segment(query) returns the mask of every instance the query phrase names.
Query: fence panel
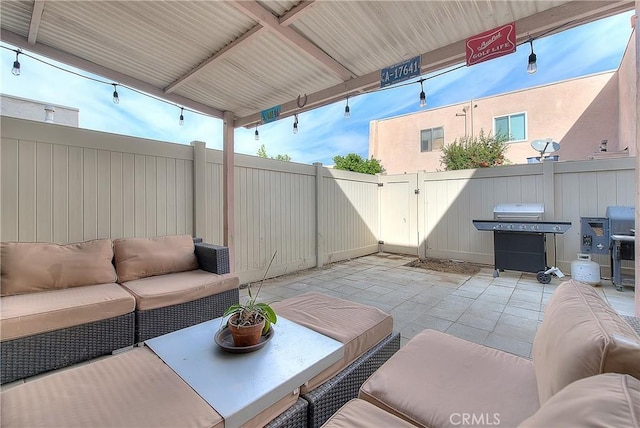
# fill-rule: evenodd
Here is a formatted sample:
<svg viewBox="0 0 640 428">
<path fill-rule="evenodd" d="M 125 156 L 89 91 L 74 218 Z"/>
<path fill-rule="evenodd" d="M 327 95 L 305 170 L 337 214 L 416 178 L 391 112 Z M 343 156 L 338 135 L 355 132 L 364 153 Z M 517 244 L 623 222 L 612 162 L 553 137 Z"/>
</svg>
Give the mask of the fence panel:
<svg viewBox="0 0 640 428">
<path fill-rule="evenodd" d="M 177 233 L 191 233 L 193 228 L 192 179 L 192 149 L 188 146 L 150 141 L 74 128 L 2 117 L 2 220 L 1 239 L 5 241 L 74 242 L 100 238 L 138 237 L 163 235 L 173 231 Z"/>
<path fill-rule="evenodd" d="M 379 192 L 378 188 L 379 176 L 322 168 L 321 179 L 321 192 L 318 210 L 319 214 L 320 256 L 323 264 L 372 253 L 377 251 L 377 246 L 379 225 L 378 210 Z"/>
</svg>

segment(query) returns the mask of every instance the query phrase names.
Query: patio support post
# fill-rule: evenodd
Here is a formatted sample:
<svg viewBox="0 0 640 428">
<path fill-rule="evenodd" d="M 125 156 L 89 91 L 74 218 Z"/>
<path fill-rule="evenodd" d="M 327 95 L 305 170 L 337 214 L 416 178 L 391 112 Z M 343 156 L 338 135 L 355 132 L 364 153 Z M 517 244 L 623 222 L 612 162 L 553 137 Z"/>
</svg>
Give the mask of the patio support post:
<svg viewBox="0 0 640 428">
<path fill-rule="evenodd" d="M 193 147 L 193 196 L 194 204 L 193 209 L 194 223 L 193 236 L 202 238 L 207 242 L 206 231 L 207 220 L 206 203 L 206 143 L 198 141 L 190 142 Z"/>
<path fill-rule="evenodd" d="M 544 215 L 547 220 L 555 219 L 555 189 L 554 180 L 556 162 L 550 160 L 546 161 L 542 160 L 543 178 L 543 184 L 544 194 L 543 198 L 544 208 Z M 547 248 L 548 260 L 554 261 L 556 260 L 555 245 L 548 245 Z"/>
<path fill-rule="evenodd" d="M 234 230 L 234 138 L 234 116 L 232 112 L 226 111 L 223 114 L 223 227 L 224 245 L 228 247 L 229 251 L 230 265 L 230 271 L 235 273 L 235 253 Z"/>
<path fill-rule="evenodd" d="M 322 194 L 323 167 L 322 163 L 313 163 L 316 169 L 316 198 L 315 202 L 316 208 L 316 217 L 315 221 L 316 231 L 316 267 L 321 267 L 323 264 L 323 256 L 324 252 L 323 245 L 323 233 L 321 221 Z"/>
<path fill-rule="evenodd" d="M 636 0 L 635 5 L 635 11 L 636 17 L 634 34 L 635 38 L 636 53 L 635 60 L 635 77 L 636 101 L 635 106 L 636 122 L 636 154 L 635 158 L 636 166 L 636 178 L 640 167 L 640 126 L 637 125 L 640 121 L 640 110 L 638 106 L 640 102 L 640 56 L 638 49 L 640 46 L 640 27 L 639 23 L 640 17 L 640 0 Z M 635 244 L 635 316 L 640 317 L 640 257 L 636 256 L 639 254 L 640 244 L 636 239 Z M 640 185 L 636 179 L 635 218 L 636 230 L 640 222 Z"/>
</svg>

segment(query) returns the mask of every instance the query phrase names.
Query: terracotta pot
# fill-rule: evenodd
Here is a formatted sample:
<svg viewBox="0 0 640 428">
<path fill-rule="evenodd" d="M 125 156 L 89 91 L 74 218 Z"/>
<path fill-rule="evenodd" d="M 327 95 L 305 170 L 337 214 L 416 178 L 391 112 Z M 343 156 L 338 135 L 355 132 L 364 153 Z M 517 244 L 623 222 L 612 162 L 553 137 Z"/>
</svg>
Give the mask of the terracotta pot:
<svg viewBox="0 0 640 428">
<path fill-rule="evenodd" d="M 257 345 L 260 341 L 265 323 L 265 319 L 263 317 L 261 323 L 249 326 L 238 326 L 233 323 L 237 319 L 238 315 L 236 314 L 229 319 L 228 326 L 233 338 L 236 347 L 244 347 Z"/>
</svg>

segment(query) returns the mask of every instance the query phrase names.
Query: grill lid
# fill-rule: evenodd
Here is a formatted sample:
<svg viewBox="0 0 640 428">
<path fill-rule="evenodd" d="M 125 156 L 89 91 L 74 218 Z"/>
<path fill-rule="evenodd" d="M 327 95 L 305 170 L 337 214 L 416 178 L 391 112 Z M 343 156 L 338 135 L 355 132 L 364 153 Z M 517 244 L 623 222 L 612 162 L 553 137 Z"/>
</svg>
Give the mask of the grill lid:
<svg viewBox="0 0 640 428">
<path fill-rule="evenodd" d="M 523 219 L 539 221 L 543 219 L 544 211 L 544 204 L 540 203 L 502 203 L 495 206 L 493 211 L 494 219 L 509 220 L 523 220 Z"/>
<path fill-rule="evenodd" d="M 606 210 L 606 216 L 609 220 L 609 226 L 611 234 L 629 235 L 633 233 L 632 231 L 635 227 L 635 207 L 631 206 L 608 206 Z"/>
</svg>

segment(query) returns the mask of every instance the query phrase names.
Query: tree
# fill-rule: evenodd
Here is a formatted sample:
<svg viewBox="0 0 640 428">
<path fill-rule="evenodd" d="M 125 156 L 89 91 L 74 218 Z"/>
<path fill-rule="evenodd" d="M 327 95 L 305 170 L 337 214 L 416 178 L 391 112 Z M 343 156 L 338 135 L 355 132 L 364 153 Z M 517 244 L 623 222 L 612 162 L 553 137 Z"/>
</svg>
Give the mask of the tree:
<svg viewBox="0 0 640 428">
<path fill-rule="evenodd" d="M 269 158 L 267 154 L 266 149 L 264 144 L 262 144 L 260 148 L 259 148 L 257 152 L 257 156 L 264 158 Z M 293 159 L 289 156 L 290 155 L 284 154 L 285 155 L 279 154 L 274 157 L 270 158 L 273 159 L 289 162 Z"/>
<path fill-rule="evenodd" d="M 446 145 L 443 149 L 443 153 L 440 160 L 445 169 L 449 171 L 453 170 L 482 168 L 498 166 L 507 162 L 504 155 L 509 146 L 506 143 L 508 137 L 501 135 L 494 136 L 490 134 L 485 135 L 483 129 L 478 136 L 462 137 L 455 139 L 453 143 Z"/>
<path fill-rule="evenodd" d="M 334 168 L 337 169 L 357 172 L 369 174 L 375 174 L 384 172 L 385 170 L 380 161 L 372 157 L 371 159 L 363 159 L 359 154 L 351 153 L 343 157 L 338 155 L 333 158 L 335 164 Z"/>
</svg>

